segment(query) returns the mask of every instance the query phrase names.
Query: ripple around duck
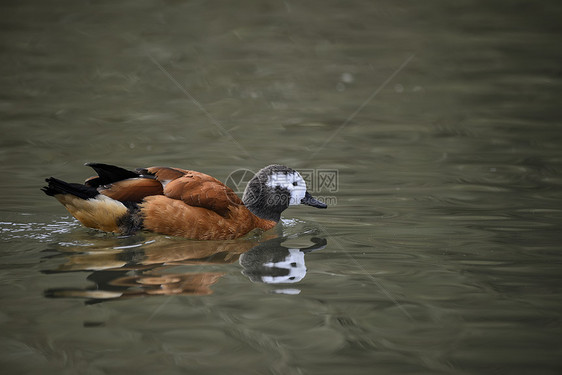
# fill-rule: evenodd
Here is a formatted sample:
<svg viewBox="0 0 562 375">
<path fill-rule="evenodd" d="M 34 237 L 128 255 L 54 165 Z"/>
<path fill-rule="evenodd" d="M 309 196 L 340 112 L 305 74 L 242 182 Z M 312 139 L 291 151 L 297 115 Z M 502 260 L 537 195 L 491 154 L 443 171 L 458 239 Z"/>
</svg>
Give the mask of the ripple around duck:
<svg viewBox="0 0 562 375">
<path fill-rule="evenodd" d="M 60 220 L 53 221 L 49 223 L 29 222 L 20 222 L 4 221 L 0 222 L 0 239 L 7 241 L 27 239 L 43 242 L 50 242 L 56 237 L 60 235 L 69 233 L 80 226 L 76 221 L 68 218 L 64 218 Z"/>
</svg>

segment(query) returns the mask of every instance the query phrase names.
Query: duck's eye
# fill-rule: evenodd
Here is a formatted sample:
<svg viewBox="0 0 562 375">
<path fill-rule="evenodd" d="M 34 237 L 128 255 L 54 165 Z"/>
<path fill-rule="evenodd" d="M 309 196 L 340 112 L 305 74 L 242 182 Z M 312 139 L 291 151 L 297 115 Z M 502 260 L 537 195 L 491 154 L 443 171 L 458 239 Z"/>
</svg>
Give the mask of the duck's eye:
<svg viewBox="0 0 562 375">
<path fill-rule="evenodd" d="M 298 186 L 298 184 L 295 180 L 292 184 L 294 186 Z"/>
</svg>

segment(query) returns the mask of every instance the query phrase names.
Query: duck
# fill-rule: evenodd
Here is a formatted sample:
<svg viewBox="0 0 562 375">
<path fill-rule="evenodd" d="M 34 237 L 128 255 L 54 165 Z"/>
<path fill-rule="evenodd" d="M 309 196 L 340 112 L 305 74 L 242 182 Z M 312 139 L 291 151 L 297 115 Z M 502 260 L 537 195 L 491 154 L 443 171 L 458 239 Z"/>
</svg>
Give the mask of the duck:
<svg viewBox="0 0 562 375">
<path fill-rule="evenodd" d="M 87 179 L 82 183 L 71 183 L 52 177 L 46 178 L 47 185 L 41 189 L 44 193 L 57 199 L 83 226 L 106 232 L 130 235 L 143 231 L 196 240 L 230 240 L 242 237 L 255 230 L 268 231 L 277 225 L 283 212 L 290 206 L 303 205 L 324 209 L 328 206 L 314 197 L 307 191 L 305 180 L 297 171 L 283 165 L 275 164 L 264 167 L 249 180 L 241 198 L 230 188 L 212 176 L 196 171 L 170 167 L 153 167 L 131 170 L 105 163 L 85 163 L 98 174 Z"/>
</svg>

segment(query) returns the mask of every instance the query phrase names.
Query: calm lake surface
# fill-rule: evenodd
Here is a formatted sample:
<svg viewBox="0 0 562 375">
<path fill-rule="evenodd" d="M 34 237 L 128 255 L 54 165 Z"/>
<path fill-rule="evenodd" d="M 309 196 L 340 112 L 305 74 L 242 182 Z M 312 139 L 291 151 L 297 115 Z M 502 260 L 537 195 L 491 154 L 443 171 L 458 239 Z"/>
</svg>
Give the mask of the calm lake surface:
<svg viewBox="0 0 562 375">
<path fill-rule="evenodd" d="M 562 214 L 561 47 L 560 2 L 464 1 L 403 2 L 385 1 L 254 1 L 145 1 L 109 2 L 55 1 L 5 1 L 0 7 L 2 84 L 1 107 L 0 260 L 0 369 L 7 374 L 558 374 L 562 371 Z M 49 175 L 78 183 L 93 173 L 82 163 L 93 161 L 111 163 L 130 168 L 164 165 L 195 169 L 238 184 L 241 170 L 256 171 L 269 163 L 282 163 L 303 172 L 313 193 L 330 203 L 328 210 L 292 206 L 272 233 L 231 242 L 196 242 L 145 233 L 126 238 L 82 228 L 58 203 L 38 190 Z"/>
</svg>

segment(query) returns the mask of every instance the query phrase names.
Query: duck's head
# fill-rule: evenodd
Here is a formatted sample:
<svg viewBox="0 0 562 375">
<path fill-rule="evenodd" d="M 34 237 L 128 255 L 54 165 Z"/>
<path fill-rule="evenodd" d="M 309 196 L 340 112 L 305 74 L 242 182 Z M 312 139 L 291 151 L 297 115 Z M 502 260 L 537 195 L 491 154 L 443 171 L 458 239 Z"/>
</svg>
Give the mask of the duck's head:
<svg viewBox="0 0 562 375">
<path fill-rule="evenodd" d="M 276 221 L 280 220 L 281 213 L 290 206 L 302 204 L 318 208 L 327 208 L 327 205 L 314 198 L 307 190 L 305 181 L 297 171 L 282 165 L 271 165 L 259 170 L 248 183 L 242 199 L 246 207 L 257 216 L 264 219 Z"/>
</svg>

